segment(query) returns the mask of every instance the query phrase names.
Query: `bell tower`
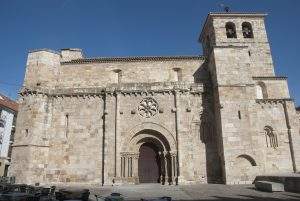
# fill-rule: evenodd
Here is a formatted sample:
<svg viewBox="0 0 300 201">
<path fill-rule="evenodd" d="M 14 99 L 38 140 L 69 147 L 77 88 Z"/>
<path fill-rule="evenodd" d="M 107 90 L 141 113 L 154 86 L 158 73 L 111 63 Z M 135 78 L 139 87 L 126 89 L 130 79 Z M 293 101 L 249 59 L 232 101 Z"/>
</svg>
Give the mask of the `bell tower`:
<svg viewBox="0 0 300 201">
<path fill-rule="evenodd" d="M 251 130 L 252 113 L 255 113 L 254 107 L 256 107 L 256 94 L 254 77 L 268 76 L 275 77 L 271 54 L 264 23 L 264 18 L 267 14 L 253 13 L 209 13 L 199 39 L 202 44 L 205 57 L 212 81 L 216 129 L 216 133 L 218 140 L 218 151 L 223 170 L 223 182 L 229 184 L 234 183 L 239 180 L 234 166 L 236 160 L 240 153 L 247 153 L 255 155 L 252 146 L 252 136 L 255 131 Z"/>
<path fill-rule="evenodd" d="M 269 44 L 266 31 L 264 17 L 265 19 L 266 14 L 256 13 L 210 13 L 207 18 L 199 39 L 203 46 L 203 51 L 206 56 L 211 56 L 211 51 L 213 47 L 217 47 L 219 50 L 222 46 L 223 49 L 233 47 L 237 47 L 247 53 L 249 61 L 249 65 L 251 73 L 251 76 L 274 76 L 274 70 L 270 47 Z"/>
</svg>

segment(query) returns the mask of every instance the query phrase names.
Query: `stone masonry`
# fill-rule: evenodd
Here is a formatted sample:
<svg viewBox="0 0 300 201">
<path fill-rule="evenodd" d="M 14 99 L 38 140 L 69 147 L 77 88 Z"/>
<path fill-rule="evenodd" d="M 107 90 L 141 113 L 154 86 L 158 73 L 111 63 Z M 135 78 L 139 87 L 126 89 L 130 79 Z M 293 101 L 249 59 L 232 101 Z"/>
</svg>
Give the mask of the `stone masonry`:
<svg viewBox="0 0 300 201">
<path fill-rule="evenodd" d="M 142 149 L 146 145 L 155 151 L 158 170 L 158 182 L 171 184 L 202 183 L 220 182 L 229 184 L 238 183 L 251 183 L 257 174 L 289 173 L 299 171 L 300 165 L 300 145 L 299 122 L 293 101 L 290 97 L 286 77 L 275 76 L 271 54 L 264 23 L 265 14 L 251 13 L 209 13 L 199 39 L 203 46 L 204 56 L 180 56 L 85 58 L 80 49 L 63 49 L 59 52 L 43 49 L 29 52 L 27 62 L 24 83 L 19 100 L 20 105 L 12 154 L 12 164 L 9 172 L 11 176 L 15 176 L 18 183 L 65 184 L 87 184 L 140 183 L 149 172 L 142 170 L 142 163 L 147 163 L 148 159 L 143 158 Z"/>
</svg>

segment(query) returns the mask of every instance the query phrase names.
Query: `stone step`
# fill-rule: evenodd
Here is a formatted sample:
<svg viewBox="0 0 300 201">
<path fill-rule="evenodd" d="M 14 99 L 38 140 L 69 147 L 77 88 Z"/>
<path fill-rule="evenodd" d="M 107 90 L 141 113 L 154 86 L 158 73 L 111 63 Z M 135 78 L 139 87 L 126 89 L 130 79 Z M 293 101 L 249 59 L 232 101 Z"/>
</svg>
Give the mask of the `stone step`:
<svg viewBox="0 0 300 201">
<path fill-rule="evenodd" d="M 280 192 L 284 191 L 284 185 L 281 183 L 266 181 L 256 181 L 255 183 L 255 187 L 257 190 L 269 192 Z"/>
</svg>

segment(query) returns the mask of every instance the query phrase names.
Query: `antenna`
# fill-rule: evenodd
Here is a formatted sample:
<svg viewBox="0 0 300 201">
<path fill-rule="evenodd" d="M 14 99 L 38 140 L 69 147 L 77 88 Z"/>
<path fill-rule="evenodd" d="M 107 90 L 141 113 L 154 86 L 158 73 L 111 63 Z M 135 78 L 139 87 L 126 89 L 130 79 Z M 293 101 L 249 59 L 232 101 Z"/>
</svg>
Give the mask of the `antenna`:
<svg viewBox="0 0 300 201">
<path fill-rule="evenodd" d="M 230 9 L 227 5 L 224 9 L 224 11 L 228 13 L 230 10 Z"/>
<path fill-rule="evenodd" d="M 218 5 L 227 13 L 230 12 L 230 7 L 222 3 Z"/>
</svg>

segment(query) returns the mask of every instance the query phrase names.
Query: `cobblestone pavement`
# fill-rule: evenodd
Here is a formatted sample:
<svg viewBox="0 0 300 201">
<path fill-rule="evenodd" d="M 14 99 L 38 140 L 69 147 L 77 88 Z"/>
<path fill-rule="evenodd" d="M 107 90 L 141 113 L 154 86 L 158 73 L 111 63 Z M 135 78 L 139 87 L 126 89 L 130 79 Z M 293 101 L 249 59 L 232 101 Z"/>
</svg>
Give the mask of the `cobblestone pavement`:
<svg viewBox="0 0 300 201">
<path fill-rule="evenodd" d="M 125 198 L 125 200 L 139 200 L 142 198 L 155 198 L 165 196 L 170 196 L 174 200 L 199 200 L 222 201 L 251 201 L 255 200 L 262 201 L 271 201 L 290 200 L 288 201 L 300 200 L 300 194 L 287 192 L 274 192 L 272 193 L 256 191 L 253 185 L 232 185 L 210 184 L 185 185 L 173 186 L 164 186 L 157 184 L 143 184 L 139 185 L 134 185 L 110 186 L 106 186 L 98 188 L 91 189 L 91 194 L 90 199 L 95 200 L 94 194 L 105 196 L 109 195 L 112 192 L 117 192 L 122 194 Z"/>
</svg>

